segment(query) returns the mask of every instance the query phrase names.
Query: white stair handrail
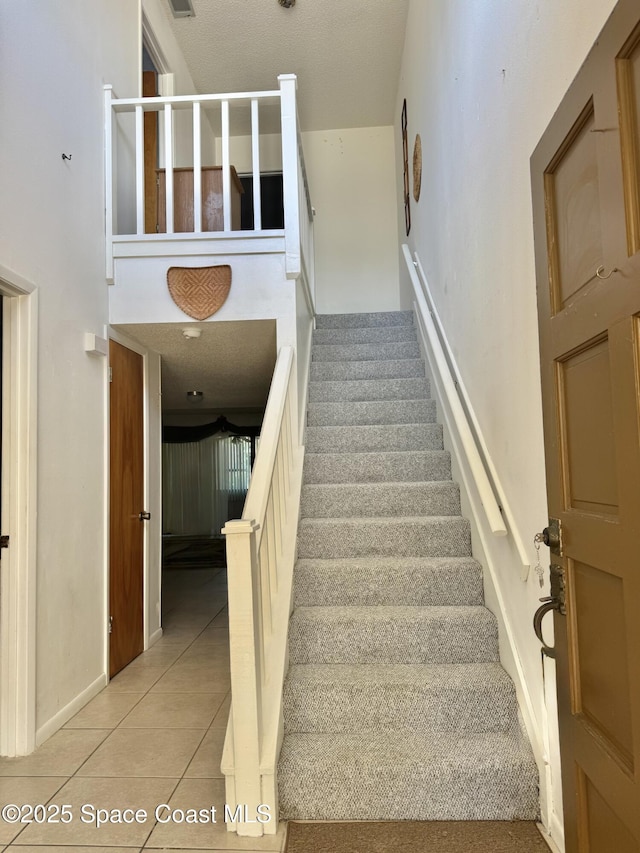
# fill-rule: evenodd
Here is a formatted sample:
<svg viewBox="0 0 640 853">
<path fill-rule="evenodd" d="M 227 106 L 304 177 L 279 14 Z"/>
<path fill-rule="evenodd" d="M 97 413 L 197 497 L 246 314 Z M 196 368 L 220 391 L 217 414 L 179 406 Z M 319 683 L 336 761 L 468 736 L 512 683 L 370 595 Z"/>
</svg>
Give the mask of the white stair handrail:
<svg viewBox="0 0 640 853">
<path fill-rule="evenodd" d="M 423 323 L 438 375 L 455 423 L 464 452 L 468 460 L 471 472 L 492 533 L 497 536 L 506 536 L 508 532 L 482 459 L 457 391 L 455 383 L 434 322 L 432 306 L 427 301 L 427 290 L 423 286 L 418 276 L 417 265 L 413 260 L 408 246 L 404 243 L 402 247 L 420 313 L 420 318 Z"/>
</svg>

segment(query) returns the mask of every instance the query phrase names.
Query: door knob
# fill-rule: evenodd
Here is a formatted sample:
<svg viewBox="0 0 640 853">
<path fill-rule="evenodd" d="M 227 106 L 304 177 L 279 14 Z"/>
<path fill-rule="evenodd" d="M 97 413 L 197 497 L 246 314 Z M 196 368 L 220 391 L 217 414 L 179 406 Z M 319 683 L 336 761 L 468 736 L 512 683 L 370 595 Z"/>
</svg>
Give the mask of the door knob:
<svg viewBox="0 0 640 853">
<path fill-rule="evenodd" d="M 542 646 L 542 653 L 551 658 L 556 658 L 556 653 L 555 648 L 547 645 L 543 639 L 542 630 L 542 619 L 549 611 L 558 609 L 559 603 L 555 598 L 549 597 L 539 599 L 543 603 L 536 611 L 533 618 L 533 625 L 535 633 Z"/>
<path fill-rule="evenodd" d="M 145 511 L 141 511 L 138 516 L 140 521 L 146 520 L 150 520 L 151 516 L 150 512 Z"/>
<path fill-rule="evenodd" d="M 542 634 L 542 621 L 544 616 L 551 610 L 555 610 L 562 615 L 566 615 L 566 587 L 564 571 L 561 565 L 552 564 L 550 567 L 550 588 L 551 595 L 540 599 L 541 605 L 536 611 L 533 618 L 533 623 L 534 631 L 542 646 L 542 653 L 551 658 L 556 658 L 556 653 L 555 648 L 547 645 L 544 640 Z"/>
</svg>

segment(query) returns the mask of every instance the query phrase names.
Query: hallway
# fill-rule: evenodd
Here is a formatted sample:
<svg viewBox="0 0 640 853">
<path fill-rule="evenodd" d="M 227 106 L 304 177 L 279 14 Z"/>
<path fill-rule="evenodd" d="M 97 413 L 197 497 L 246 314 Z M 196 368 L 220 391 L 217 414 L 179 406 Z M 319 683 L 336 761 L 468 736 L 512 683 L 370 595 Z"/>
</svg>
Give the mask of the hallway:
<svg viewBox="0 0 640 853">
<path fill-rule="evenodd" d="M 6 849 L 28 851 L 56 846 L 56 853 L 67 847 L 109 848 L 110 853 L 120 850 L 166 848 L 209 850 L 280 851 L 284 843 L 284 830 L 261 839 L 239 838 L 224 826 L 224 782 L 220 764 L 229 706 L 230 688 L 226 599 L 226 574 L 224 568 L 166 571 L 163 584 L 164 637 L 122 671 L 91 702 L 32 755 L 15 759 L 0 759 L 0 806 L 47 805 L 39 812 L 22 811 L 23 819 L 34 818 L 32 824 L 0 822 L 0 853 Z M 180 823 L 181 813 L 172 810 L 202 809 L 209 813 L 212 805 L 216 806 L 216 822 Z M 147 816 L 126 815 L 130 822 L 117 822 L 121 815 L 112 813 L 102 826 L 96 826 L 95 814 L 97 809 L 144 810 Z M 169 806 L 161 810 L 157 822 L 154 811 L 161 803 Z"/>
</svg>

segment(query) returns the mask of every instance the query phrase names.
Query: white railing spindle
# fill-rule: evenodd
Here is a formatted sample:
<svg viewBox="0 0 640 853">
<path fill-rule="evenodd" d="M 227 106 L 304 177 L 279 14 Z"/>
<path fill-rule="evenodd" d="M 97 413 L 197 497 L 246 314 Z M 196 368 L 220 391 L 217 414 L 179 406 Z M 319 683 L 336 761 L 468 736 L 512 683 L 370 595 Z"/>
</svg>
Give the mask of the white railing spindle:
<svg viewBox="0 0 640 853">
<path fill-rule="evenodd" d="M 173 151 L 172 114 L 172 105 L 168 103 L 164 107 L 164 139 L 165 161 L 165 219 L 166 225 L 165 230 L 167 234 L 174 234 L 174 196 Z"/>
<path fill-rule="evenodd" d="M 144 115 L 142 105 L 137 105 L 135 109 L 135 153 L 136 175 L 136 233 L 139 235 L 144 233 L 145 229 L 145 196 L 144 173 Z"/>
<path fill-rule="evenodd" d="M 202 182 L 201 177 L 202 171 L 201 142 L 201 103 L 196 101 L 193 105 L 193 169 L 194 229 L 194 233 L 202 233 Z"/>
<path fill-rule="evenodd" d="M 231 231 L 231 186 L 229 130 L 229 100 L 223 100 L 221 105 L 222 111 L 221 115 L 222 137 L 222 175 L 223 197 L 223 231 Z"/>
<path fill-rule="evenodd" d="M 256 231 L 262 229 L 261 210 L 260 156 L 259 117 L 258 99 L 252 99 L 251 104 L 252 151 L 253 194 L 253 201 L 254 219 L 253 226 Z"/>
</svg>

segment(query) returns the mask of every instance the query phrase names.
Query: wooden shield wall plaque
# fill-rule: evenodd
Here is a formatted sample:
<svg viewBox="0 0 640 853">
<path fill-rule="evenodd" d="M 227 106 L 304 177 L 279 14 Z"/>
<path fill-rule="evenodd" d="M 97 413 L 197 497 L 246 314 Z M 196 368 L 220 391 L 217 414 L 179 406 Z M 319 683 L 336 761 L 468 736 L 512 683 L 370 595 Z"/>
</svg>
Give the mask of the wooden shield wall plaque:
<svg viewBox="0 0 640 853">
<path fill-rule="evenodd" d="M 167 274 L 167 283 L 170 294 L 176 305 L 187 315 L 197 320 L 206 320 L 219 310 L 226 300 L 230 290 L 231 282 L 231 267 L 227 265 L 212 266 L 198 268 L 170 267 Z"/>
</svg>

